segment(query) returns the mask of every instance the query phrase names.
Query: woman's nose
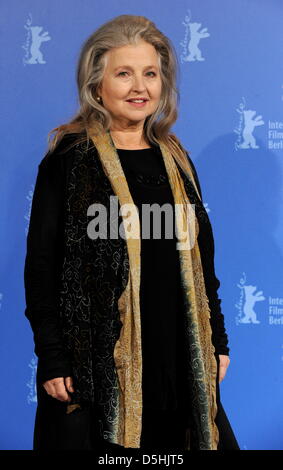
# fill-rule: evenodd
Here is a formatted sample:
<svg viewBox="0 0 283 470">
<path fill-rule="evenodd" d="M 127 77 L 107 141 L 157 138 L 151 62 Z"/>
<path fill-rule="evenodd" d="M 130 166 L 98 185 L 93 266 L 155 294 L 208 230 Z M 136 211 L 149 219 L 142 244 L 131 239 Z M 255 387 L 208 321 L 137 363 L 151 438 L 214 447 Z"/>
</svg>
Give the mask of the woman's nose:
<svg viewBox="0 0 283 470">
<path fill-rule="evenodd" d="M 146 86 L 145 87 L 144 77 L 136 75 L 134 76 L 133 85 L 133 89 L 140 92 L 144 90 L 145 90 Z"/>
</svg>

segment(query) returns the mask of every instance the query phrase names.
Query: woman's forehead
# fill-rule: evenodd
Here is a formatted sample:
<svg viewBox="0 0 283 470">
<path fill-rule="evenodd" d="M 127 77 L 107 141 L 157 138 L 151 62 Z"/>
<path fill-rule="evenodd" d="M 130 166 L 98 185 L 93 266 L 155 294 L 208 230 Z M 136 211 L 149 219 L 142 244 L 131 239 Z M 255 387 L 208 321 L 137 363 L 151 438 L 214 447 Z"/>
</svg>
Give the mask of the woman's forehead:
<svg viewBox="0 0 283 470">
<path fill-rule="evenodd" d="M 125 46 L 117 47 L 110 49 L 106 54 L 108 57 L 108 63 L 110 62 L 113 67 L 125 66 L 134 67 L 137 63 L 141 63 L 144 67 L 149 66 L 158 66 L 158 55 L 155 48 L 150 43 L 143 42 L 136 45 L 130 44 Z"/>
</svg>

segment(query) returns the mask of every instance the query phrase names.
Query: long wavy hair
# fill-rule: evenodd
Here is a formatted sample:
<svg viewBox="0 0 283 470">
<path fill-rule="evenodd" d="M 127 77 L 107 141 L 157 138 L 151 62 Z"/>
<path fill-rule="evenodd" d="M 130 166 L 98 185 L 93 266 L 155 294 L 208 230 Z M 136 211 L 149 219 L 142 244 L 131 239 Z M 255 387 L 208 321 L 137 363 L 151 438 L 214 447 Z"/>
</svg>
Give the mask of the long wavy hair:
<svg viewBox="0 0 283 470">
<path fill-rule="evenodd" d="M 106 65 L 106 52 L 112 49 L 130 44 L 135 46 L 141 39 L 155 47 L 158 57 L 162 85 L 159 105 L 153 114 L 146 117 L 144 125 L 144 137 L 151 144 L 157 144 L 162 143 L 166 145 L 185 173 L 190 176 L 192 171 L 184 148 L 175 134 L 169 132 L 178 117 L 179 93 L 177 82 L 179 78 L 179 65 L 173 44 L 163 33 L 159 31 L 153 22 L 143 16 L 127 15 L 120 15 L 102 25 L 83 43 L 79 57 L 76 74 L 80 105 L 79 110 L 69 122 L 52 129 L 48 134 L 48 150 L 52 152 L 65 134 L 80 134 L 71 146 L 85 140 L 90 141 L 89 131 L 100 133 L 110 130 L 112 122 L 111 114 L 96 98 L 99 87 L 102 82 Z M 55 136 L 51 139 L 53 132 Z"/>
</svg>

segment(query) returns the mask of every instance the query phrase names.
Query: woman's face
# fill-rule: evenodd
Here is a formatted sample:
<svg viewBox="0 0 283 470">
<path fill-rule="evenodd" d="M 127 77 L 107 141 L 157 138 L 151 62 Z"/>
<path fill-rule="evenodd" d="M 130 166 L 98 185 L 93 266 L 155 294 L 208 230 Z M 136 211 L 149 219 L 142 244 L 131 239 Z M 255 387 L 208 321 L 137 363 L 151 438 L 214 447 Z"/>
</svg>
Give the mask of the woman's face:
<svg viewBox="0 0 283 470">
<path fill-rule="evenodd" d="M 108 56 L 108 61 L 102 83 L 98 91 L 98 95 L 102 98 L 104 107 L 111 113 L 114 125 L 125 127 L 132 126 L 143 126 L 146 117 L 154 113 L 159 103 L 161 94 L 161 80 L 158 62 L 158 56 L 154 46 L 142 40 L 137 46 L 133 45 L 128 45 L 121 47 L 112 49 L 106 53 Z M 137 97 L 142 97 L 148 100 L 141 104 L 136 104 L 126 101 Z"/>
</svg>

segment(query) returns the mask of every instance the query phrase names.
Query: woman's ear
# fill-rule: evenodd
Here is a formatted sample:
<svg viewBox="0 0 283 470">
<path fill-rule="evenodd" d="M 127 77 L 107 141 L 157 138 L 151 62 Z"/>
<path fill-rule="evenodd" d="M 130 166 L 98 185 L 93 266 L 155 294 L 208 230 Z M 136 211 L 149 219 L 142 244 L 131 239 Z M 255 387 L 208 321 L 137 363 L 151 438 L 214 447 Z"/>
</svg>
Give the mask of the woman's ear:
<svg viewBox="0 0 283 470">
<path fill-rule="evenodd" d="M 102 84 L 101 84 L 97 87 L 96 94 L 97 96 L 101 96 L 102 90 Z"/>
</svg>

